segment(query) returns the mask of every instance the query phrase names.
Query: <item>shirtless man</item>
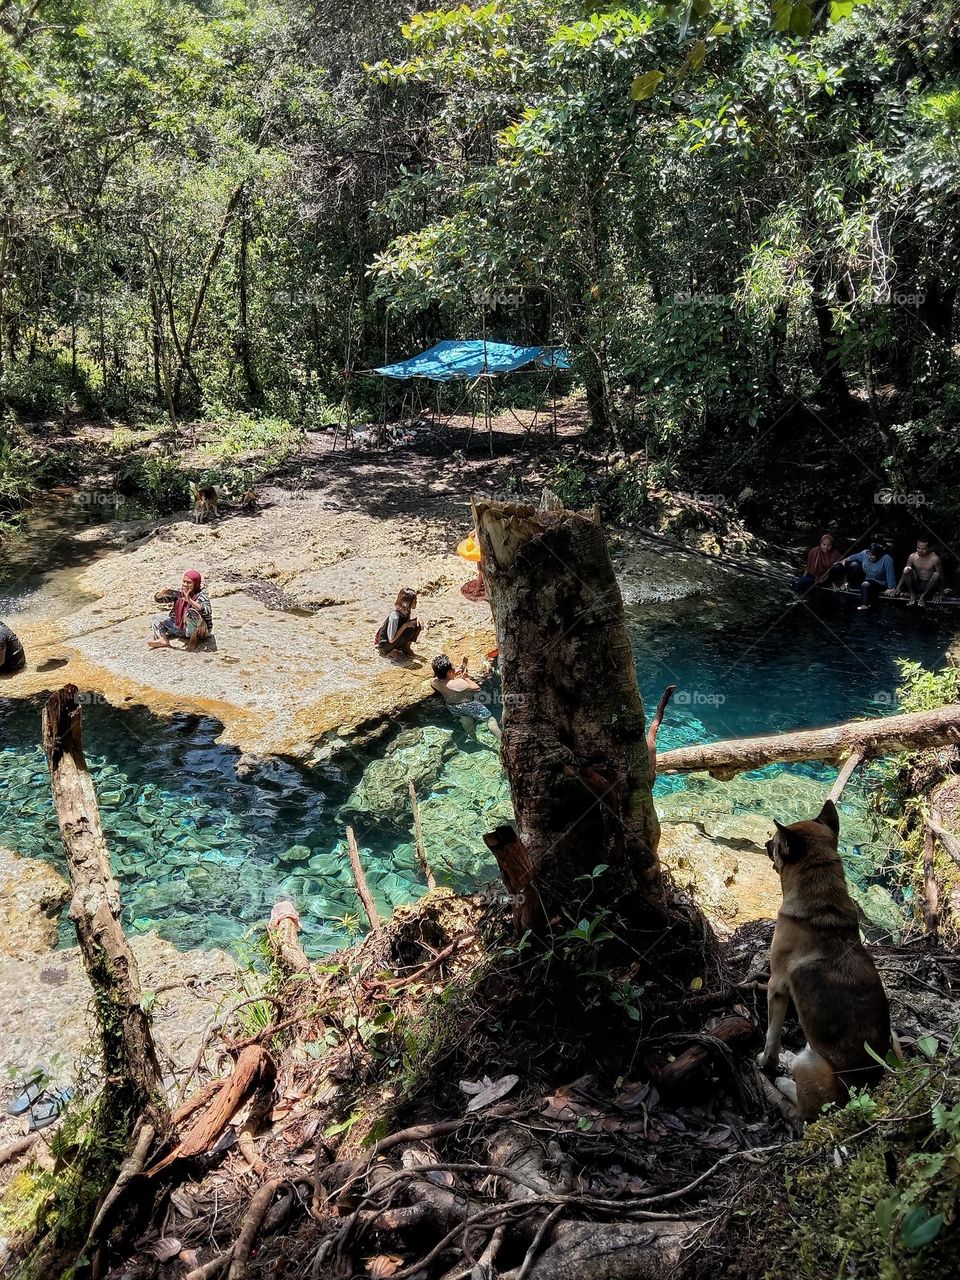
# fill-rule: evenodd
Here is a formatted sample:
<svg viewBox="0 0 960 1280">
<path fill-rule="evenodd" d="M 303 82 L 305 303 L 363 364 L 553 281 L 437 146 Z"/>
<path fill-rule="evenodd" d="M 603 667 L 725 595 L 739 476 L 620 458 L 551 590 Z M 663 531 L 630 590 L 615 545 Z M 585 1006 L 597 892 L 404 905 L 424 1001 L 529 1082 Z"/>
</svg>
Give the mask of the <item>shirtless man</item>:
<svg viewBox="0 0 960 1280">
<path fill-rule="evenodd" d="M 944 584 L 943 564 L 940 557 L 932 548 L 928 539 L 918 538 L 915 552 L 908 559 L 897 588 L 897 594 L 910 593 L 909 607 L 925 607 L 928 596 L 941 590 Z"/>
<path fill-rule="evenodd" d="M 468 660 L 466 656 L 462 658 L 460 667 L 455 670 L 449 656 L 443 655 L 433 658 L 432 667 L 435 677 L 431 682 L 432 688 L 441 695 L 451 715 L 458 719 L 469 736 L 476 737 L 476 724 L 484 722 L 497 739 L 501 739 L 501 728 L 487 706 L 474 696 L 480 692 L 481 686 L 468 675 Z"/>
</svg>

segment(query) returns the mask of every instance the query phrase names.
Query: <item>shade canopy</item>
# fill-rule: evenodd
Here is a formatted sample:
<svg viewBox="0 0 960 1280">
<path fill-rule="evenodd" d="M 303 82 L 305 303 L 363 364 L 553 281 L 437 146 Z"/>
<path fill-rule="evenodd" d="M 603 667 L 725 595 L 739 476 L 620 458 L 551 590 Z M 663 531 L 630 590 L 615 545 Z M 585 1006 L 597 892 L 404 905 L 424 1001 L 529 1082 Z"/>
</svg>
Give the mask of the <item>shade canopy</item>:
<svg viewBox="0 0 960 1280">
<path fill-rule="evenodd" d="M 437 344 L 425 351 L 404 361 L 377 368 L 371 372 L 395 379 L 423 378 L 443 382 L 486 375 L 502 375 L 531 364 L 536 364 L 544 368 L 567 370 L 571 367 L 568 355 L 561 349 L 543 346 L 520 347 L 511 344 L 480 340 L 461 341 L 447 340 Z"/>
</svg>

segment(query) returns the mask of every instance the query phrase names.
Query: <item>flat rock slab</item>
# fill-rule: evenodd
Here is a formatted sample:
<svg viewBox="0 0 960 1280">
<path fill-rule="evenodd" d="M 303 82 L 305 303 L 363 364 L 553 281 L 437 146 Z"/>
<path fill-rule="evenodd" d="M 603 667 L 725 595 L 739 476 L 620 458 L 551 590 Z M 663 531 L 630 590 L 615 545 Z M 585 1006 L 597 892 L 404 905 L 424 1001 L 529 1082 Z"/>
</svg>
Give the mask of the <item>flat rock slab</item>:
<svg viewBox="0 0 960 1280">
<path fill-rule="evenodd" d="M 276 503 L 252 517 L 236 516 L 199 526 L 186 519 L 112 527 L 113 550 L 98 551 L 76 581 L 85 598 L 58 620 L 26 613 L 11 619 L 27 648 L 28 670 L 2 686 L 3 696 L 24 696 L 69 682 L 116 705 L 136 701 L 160 713 L 189 710 L 221 721 L 224 740 L 251 752 L 309 758 L 324 739 L 350 739 L 358 726 L 382 725 L 430 694 L 430 659 L 438 653 L 469 654 L 475 670 L 494 642 L 489 605 L 467 601 L 460 589 L 473 570 L 455 555 L 455 545 L 468 529 L 469 511 L 452 502 L 447 514 L 392 516 L 330 508 L 319 493 L 300 498 L 276 490 Z M 177 585 L 187 567 L 202 572 L 215 609 L 215 639 L 195 652 L 148 649 L 151 616 L 164 611 L 152 598 L 160 586 Z M 411 663 L 383 659 L 372 645 L 375 632 L 405 584 L 420 591 L 418 613 L 426 628 Z M 70 536 L 102 543 L 103 526 Z M 69 659 L 55 671 L 38 669 L 55 656 Z"/>
<path fill-rule="evenodd" d="M 78 948 L 53 949 L 60 910 L 69 897 L 69 887 L 53 868 L 31 859 L 22 859 L 0 847 L 0 889 L 15 895 L 0 918 L 0 1024 L 4 1032 L 0 1045 L 0 1145 L 24 1132 L 25 1121 L 7 1114 L 7 1102 L 18 1091 L 16 1081 L 37 1066 L 44 1068 L 58 1085 L 72 1085 L 83 1058 L 96 1070 L 96 1031 L 92 1008 L 92 991 Z M 195 1059 L 209 1023 L 227 993 L 238 986 L 237 963 L 220 951 L 180 951 L 154 934 L 144 934 L 129 939 L 139 965 L 142 991 L 156 993 L 151 1019 L 163 1066 L 173 1078 L 181 1077 Z"/>
</svg>

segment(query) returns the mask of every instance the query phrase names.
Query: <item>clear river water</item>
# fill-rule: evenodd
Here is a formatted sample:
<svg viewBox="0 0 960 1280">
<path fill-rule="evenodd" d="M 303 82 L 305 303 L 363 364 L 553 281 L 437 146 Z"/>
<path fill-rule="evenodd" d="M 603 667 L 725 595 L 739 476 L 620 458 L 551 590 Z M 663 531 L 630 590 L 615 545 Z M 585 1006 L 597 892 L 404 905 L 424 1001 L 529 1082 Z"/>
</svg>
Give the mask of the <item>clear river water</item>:
<svg viewBox="0 0 960 1280">
<path fill-rule="evenodd" d="M 319 956 L 343 944 L 359 929 L 359 909 L 344 850 L 344 825 L 354 824 L 381 911 L 415 899 L 425 890 L 415 867 L 405 773 L 416 776 L 427 848 L 440 878 L 460 889 L 475 889 L 496 875 L 480 836 L 510 815 L 509 798 L 492 741 L 484 728 L 475 744 L 466 742 L 439 707 L 420 708 L 376 749 L 339 758 L 335 766 L 305 771 L 279 761 L 247 778 L 237 778 L 238 751 L 217 744 L 218 723 L 190 714 L 161 719 L 146 710 L 94 702 L 85 709 L 85 741 L 116 873 L 121 885 L 128 930 L 155 930 L 179 946 L 221 946 L 239 950 L 279 897 L 292 897 L 301 913 L 307 950 Z M 845 602 L 826 599 L 816 610 L 790 605 L 787 594 L 758 580 L 727 578 L 721 593 L 628 607 L 639 682 L 648 710 L 668 682 L 679 686 L 660 736 L 661 750 L 690 741 L 811 727 L 895 710 L 899 658 L 941 667 L 951 632 L 949 617 L 885 606 L 860 615 Z M 0 841 L 23 855 L 63 863 L 39 735 L 39 701 L 0 699 Z M 742 810 L 789 820 L 811 816 L 835 770 L 816 764 L 749 773 L 729 785 L 668 776 L 657 781 L 661 818 L 677 821 Z M 845 793 L 842 847 L 851 876 L 862 885 L 884 879 L 884 867 L 897 852 L 867 818 L 868 776 Z"/>
</svg>

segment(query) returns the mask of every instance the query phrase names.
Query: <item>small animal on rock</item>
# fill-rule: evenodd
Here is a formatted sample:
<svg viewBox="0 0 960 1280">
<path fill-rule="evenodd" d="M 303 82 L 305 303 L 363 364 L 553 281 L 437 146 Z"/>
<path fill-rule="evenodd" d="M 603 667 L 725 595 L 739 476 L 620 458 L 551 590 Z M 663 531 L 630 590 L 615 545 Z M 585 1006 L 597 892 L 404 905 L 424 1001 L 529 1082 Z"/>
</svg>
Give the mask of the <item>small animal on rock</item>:
<svg viewBox="0 0 960 1280">
<path fill-rule="evenodd" d="M 860 939 L 858 911 L 849 891 L 838 849 L 839 817 L 834 803 L 828 799 L 815 819 L 785 826 L 776 821 L 777 831 L 765 847 L 781 879 L 783 900 L 777 918 L 771 950 L 767 1038 L 757 1064 L 765 1071 L 778 1067 L 781 1033 L 791 998 L 808 1043 L 792 1063 L 792 1078 L 777 1078 L 777 1086 L 796 1106 L 802 1120 L 814 1120 L 827 1102 L 846 1103 L 850 1088 L 876 1085 L 885 1070 L 866 1046 L 882 1059 L 892 1048 L 889 1002 L 873 961 Z"/>
<path fill-rule="evenodd" d="M 193 521 L 199 524 L 218 517 L 218 494 L 216 488 L 212 486 L 200 486 L 195 488 L 194 495 Z"/>
</svg>

